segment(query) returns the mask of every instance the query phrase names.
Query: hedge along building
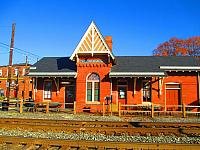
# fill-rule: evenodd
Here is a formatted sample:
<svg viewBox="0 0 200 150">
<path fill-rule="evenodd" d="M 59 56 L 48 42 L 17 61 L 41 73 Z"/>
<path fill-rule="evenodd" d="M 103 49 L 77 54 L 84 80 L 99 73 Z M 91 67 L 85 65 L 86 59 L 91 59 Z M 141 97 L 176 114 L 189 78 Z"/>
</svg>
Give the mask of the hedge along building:
<svg viewBox="0 0 200 150">
<path fill-rule="evenodd" d="M 117 105 L 120 101 L 123 104 L 149 104 L 153 103 L 162 105 L 167 109 L 166 105 L 179 105 L 183 104 L 199 105 L 200 97 L 200 92 L 199 74 L 200 70 L 199 59 L 195 57 L 180 57 L 138 56 L 114 56 L 112 49 L 112 37 L 110 36 L 103 37 L 101 33 L 93 21 L 92 22 L 74 51 L 71 57 L 45 57 L 43 58 L 31 67 L 29 76 L 33 77 L 34 87 L 33 93 L 35 102 L 43 101 L 47 101 L 65 103 L 70 103 L 76 101 L 76 106 L 83 109 L 86 105 L 98 109 L 98 104 L 107 103 L 105 99 L 106 96 L 112 96 L 112 103 Z M 63 105 L 66 109 L 70 105 Z"/>
</svg>

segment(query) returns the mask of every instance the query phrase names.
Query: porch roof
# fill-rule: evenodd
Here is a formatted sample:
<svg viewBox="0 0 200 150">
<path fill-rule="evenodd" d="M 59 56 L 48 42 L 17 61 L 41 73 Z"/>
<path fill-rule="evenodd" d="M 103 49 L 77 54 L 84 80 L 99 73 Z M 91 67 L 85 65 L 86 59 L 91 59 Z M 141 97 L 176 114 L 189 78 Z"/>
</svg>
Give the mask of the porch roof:
<svg viewBox="0 0 200 150">
<path fill-rule="evenodd" d="M 200 63 L 198 58 L 197 57 L 185 56 L 159 56 L 116 56 L 116 65 L 113 66 L 110 72 L 110 77 L 126 77 L 143 76 L 147 77 L 152 76 L 165 76 L 165 71 L 168 69 L 161 67 L 164 66 L 169 66 L 174 69 L 178 68 L 180 68 L 178 70 L 186 68 L 190 68 L 194 70 L 195 69 L 199 70 Z"/>
<path fill-rule="evenodd" d="M 57 77 L 75 77 L 76 75 L 76 67 L 75 62 L 72 61 L 68 58 L 70 57 L 44 57 L 36 63 L 31 67 L 30 68 L 30 74 L 29 72 L 28 76 L 37 76 L 35 77 L 41 76 L 45 76 L 50 77 L 48 76 Z"/>
</svg>

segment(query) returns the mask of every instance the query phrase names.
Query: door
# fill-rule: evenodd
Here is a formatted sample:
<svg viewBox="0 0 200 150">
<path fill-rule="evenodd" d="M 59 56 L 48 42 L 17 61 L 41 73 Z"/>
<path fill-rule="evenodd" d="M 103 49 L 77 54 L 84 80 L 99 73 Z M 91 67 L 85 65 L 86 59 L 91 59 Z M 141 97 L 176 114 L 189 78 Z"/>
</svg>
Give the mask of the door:
<svg viewBox="0 0 200 150">
<path fill-rule="evenodd" d="M 180 84 L 167 84 L 166 87 L 166 105 L 174 105 L 169 107 L 168 106 L 168 110 L 176 110 L 178 109 L 178 105 L 181 105 L 180 92 Z"/>
<path fill-rule="evenodd" d="M 65 89 L 65 108 L 73 108 L 73 104 L 75 100 L 75 86 L 73 85 L 69 85 L 71 86 L 66 86 Z"/>
</svg>

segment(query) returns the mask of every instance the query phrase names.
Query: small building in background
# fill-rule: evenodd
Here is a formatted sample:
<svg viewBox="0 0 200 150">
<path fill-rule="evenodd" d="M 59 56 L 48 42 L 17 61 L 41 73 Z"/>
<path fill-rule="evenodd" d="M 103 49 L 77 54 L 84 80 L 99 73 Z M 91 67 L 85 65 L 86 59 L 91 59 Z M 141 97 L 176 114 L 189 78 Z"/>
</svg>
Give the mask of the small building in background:
<svg viewBox="0 0 200 150">
<path fill-rule="evenodd" d="M 29 71 L 31 65 L 29 64 L 23 63 L 19 63 L 21 64 L 14 64 L 12 65 L 10 90 L 10 98 L 27 99 L 32 98 L 32 79 L 29 77 L 27 75 Z M 7 84 L 8 72 L 8 66 L 0 66 L 0 96 L 6 96 L 7 89 L 8 83 Z"/>
</svg>

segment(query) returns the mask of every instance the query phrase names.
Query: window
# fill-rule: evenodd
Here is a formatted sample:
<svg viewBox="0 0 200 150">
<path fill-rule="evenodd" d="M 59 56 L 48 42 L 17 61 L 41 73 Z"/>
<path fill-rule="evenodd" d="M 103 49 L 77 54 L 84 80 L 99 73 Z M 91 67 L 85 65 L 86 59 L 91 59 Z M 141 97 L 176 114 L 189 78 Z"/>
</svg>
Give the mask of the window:
<svg viewBox="0 0 200 150">
<path fill-rule="evenodd" d="M 94 85 L 95 86 L 94 89 L 94 101 L 99 101 L 99 96 L 100 98 L 99 94 L 100 96 L 99 92 L 100 90 L 99 89 L 100 85 L 99 87 L 99 82 L 95 82 Z"/>
<path fill-rule="evenodd" d="M 176 83 L 167 83 L 166 85 L 166 89 L 180 89 L 180 84 Z"/>
<path fill-rule="evenodd" d="M 44 84 L 44 99 L 51 99 L 52 97 L 52 82 L 50 81 L 45 81 Z"/>
<path fill-rule="evenodd" d="M 126 99 L 126 87 L 118 87 L 118 92 L 120 100 L 121 99 Z"/>
<path fill-rule="evenodd" d="M 100 101 L 100 79 L 98 74 L 93 73 L 89 75 L 87 79 L 87 101 L 90 102 Z"/>
<path fill-rule="evenodd" d="M 0 70 L 0 76 L 2 76 L 2 70 Z"/>
<path fill-rule="evenodd" d="M 0 96 L 4 96 L 4 90 L 2 89 L 0 89 Z"/>
<path fill-rule="evenodd" d="M 92 82 L 87 82 L 87 101 L 92 101 Z"/>
<path fill-rule="evenodd" d="M 143 87 L 142 91 L 143 89 L 143 102 L 151 102 L 151 82 L 149 81 L 144 81 L 142 87 Z"/>
<path fill-rule="evenodd" d="M 127 87 L 127 81 L 118 81 L 117 86 L 118 84 L 118 95 L 119 99 L 126 99 Z"/>
<path fill-rule="evenodd" d="M 16 67 L 14 71 L 16 71 L 14 73 L 16 77 L 18 74 L 18 69 Z"/>
</svg>

